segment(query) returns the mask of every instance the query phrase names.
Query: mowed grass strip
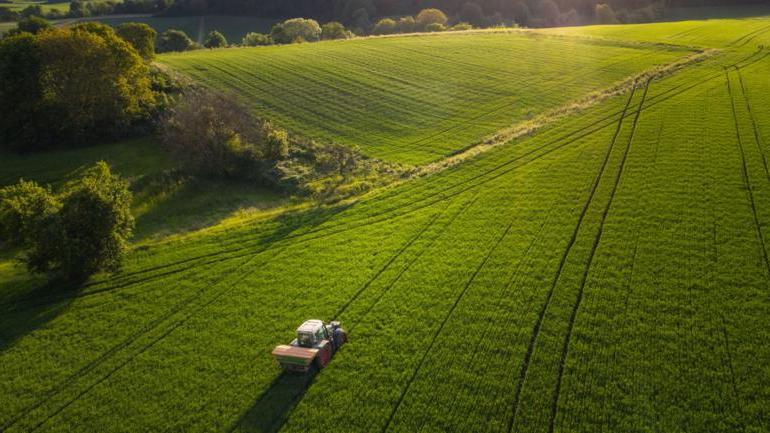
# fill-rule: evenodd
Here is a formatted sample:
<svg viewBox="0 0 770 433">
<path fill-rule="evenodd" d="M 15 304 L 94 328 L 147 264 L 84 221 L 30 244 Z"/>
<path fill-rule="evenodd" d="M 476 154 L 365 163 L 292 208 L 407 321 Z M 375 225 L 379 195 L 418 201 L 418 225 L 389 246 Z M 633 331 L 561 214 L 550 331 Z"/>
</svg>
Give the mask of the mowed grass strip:
<svg viewBox="0 0 770 433">
<path fill-rule="evenodd" d="M 617 45 L 541 36 L 525 32 L 479 33 L 431 35 L 424 37 L 391 37 L 286 46 L 204 51 L 160 56 L 160 61 L 204 83 L 236 94 L 259 114 L 291 130 L 311 138 L 357 146 L 371 156 L 408 164 L 421 164 L 437 160 L 475 143 L 486 135 L 611 85 L 652 66 L 668 63 L 687 53 L 683 51 Z"/>
</svg>

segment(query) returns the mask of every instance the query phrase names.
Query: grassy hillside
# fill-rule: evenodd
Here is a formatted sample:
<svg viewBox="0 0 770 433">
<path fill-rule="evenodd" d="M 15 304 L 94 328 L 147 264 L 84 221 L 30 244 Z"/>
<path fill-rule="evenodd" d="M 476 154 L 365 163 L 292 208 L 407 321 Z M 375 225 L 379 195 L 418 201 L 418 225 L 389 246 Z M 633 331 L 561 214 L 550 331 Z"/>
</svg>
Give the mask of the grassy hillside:
<svg viewBox="0 0 770 433">
<path fill-rule="evenodd" d="M 47 291 L 38 281 L 0 280 L 0 431 L 127 431 L 368 432 L 458 431 L 467 432 L 764 432 L 770 430 L 770 251 L 770 176 L 767 163 L 770 135 L 770 58 L 765 21 L 707 21 L 693 26 L 703 38 L 683 37 L 688 44 L 721 47 L 719 54 L 670 76 L 647 83 L 453 167 L 347 204 L 296 211 L 135 248 L 120 275 L 100 276 L 77 292 Z M 311 48 L 217 51 L 198 58 L 201 77 L 257 77 L 280 84 L 283 77 L 303 76 L 283 98 L 293 101 L 321 85 L 307 78 L 321 72 L 322 57 L 307 56 L 315 72 L 288 68 L 280 59 Z M 269 355 L 273 345 L 290 341 L 297 324 L 308 318 L 341 319 L 351 341 L 312 379 L 282 374 Z M 503 89 L 517 79 L 501 80 L 512 63 L 498 58 L 502 71 L 489 75 L 495 64 L 487 53 L 519 45 L 516 34 L 498 45 L 490 34 L 465 47 L 467 65 L 453 67 L 444 49 L 433 47 L 447 75 L 482 92 L 492 79 Z M 557 100 L 556 83 L 594 83 L 596 70 L 575 67 L 556 73 L 556 64 L 532 63 L 525 85 Z M 413 69 L 403 86 L 425 85 L 423 101 L 451 97 L 430 86 L 439 76 L 422 47 L 413 56 L 376 65 Z M 671 29 L 676 23 L 632 27 L 626 35 L 611 26 L 580 30 L 598 36 L 664 40 L 686 28 Z M 360 70 L 394 41 L 375 39 L 355 42 L 346 61 Z M 639 49 L 620 64 L 601 68 L 632 73 L 646 56 L 659 57 L 662 52 Z M 519 58 L 534 59 L 563 39 L 536 39 Z M 267 97 L 269 88 L 244 78 L 238 81 L 245 97 Z M 479 134 L 494 125 L 464 120 L 452 135 Z M 387 98 L 395 120 L 400 107 L 420 106 L 402 93 Z M 375 122 L 348 115 L 348 129 L 365 128 L 377 139 Z M 373 110 L 381 110 L 353 78 L 343 80 Z M 163 60 L 193 72 L 192 61 L 181 55 Z M 416 47 L 443 39 L 431 37 L 402 39 Z M 402 145 L 401 158 L 417 160 L 417 152 Z M 328 123 L 345 114 L 341 106 L 328 112 Z M 258 61 L 270 52 L 276 73 Z M 599 54 L 619 48 L 613 45 L 596 45 Z M 336 44 L 316 44 L 312 50 L 332 50 Z M 371 90 L 385 98 L 392 93 L 377 89 L 372 78 Z M 515 107 L 500 110 L 514 117 L 522 115 Z"/>
<path fill-rule="evenodd" d="M 448 34 L 416 37 L 379 38 L 277 47 L 202 51 L 161 56 L 160 61 L 207 84 L 236 93 L 259 114 L 274 120 L 285 127 L 311 137 L 360 147 L 365 153 L 391 161 L 418 164 L 434 161 L 480 141 L 486 135 L 611 85 L 652 66 L 667 63 L 686 55 L 687 51 L 558 38 L 539 37 L 530 33 L 503 32 L 494 33 Z"/>
</svg>

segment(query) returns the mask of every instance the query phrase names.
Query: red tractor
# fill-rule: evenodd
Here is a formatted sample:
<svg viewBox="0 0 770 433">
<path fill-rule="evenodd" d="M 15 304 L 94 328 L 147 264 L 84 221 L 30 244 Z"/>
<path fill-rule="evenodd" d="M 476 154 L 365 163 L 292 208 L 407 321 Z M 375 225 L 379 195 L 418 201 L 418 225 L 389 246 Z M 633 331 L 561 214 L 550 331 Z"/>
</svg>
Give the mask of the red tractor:
<svg viewBox="0 0 770 433">
<path fill-rule="evenodd" d="M 285 371 L 305 373 L 326 367 L 334 353 L 347 341 L 347 333 L 340 327 L 340 323 L 335 320 L 326 325 L 320 320 L 306 320 L 297 330 L 297 337 L 288 345 L 279 345 L 271 353 Z"/>
</svg>

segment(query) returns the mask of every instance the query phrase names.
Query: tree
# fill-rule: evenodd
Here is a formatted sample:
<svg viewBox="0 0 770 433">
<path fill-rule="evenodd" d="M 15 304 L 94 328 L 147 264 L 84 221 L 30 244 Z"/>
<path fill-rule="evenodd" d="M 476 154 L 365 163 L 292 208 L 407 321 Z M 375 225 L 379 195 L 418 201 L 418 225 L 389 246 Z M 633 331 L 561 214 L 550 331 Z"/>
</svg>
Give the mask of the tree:
<svg viewBox="0 0 770 433">
<path fill-rule="evenodd" d="M 22 35 L 3 39 L 0 44 L 0 137 L 4 146 L 20 150 L 30 150 L 85 143 L 99 139 L 114 138 L 125 132 L 133 122 L 146 118 L 155 103 L 155 95 L 150 88 L 149 69 L 135 50 L 129 43 L 118 37 L 110 27 L 96 23 L 87 23 L 67 28 L 52 28 L 36 36 Z"/>
<path fill-rule="evenodd" d="M 265 157 L 272 160 L 278 160 L 285 159 L 289 153 L 289 140 L 288 135 L 285 131 L 277 129 L 267 131 L 265 142 Z"/>
<path fill-rule="evenodd" d="M 155 40 L 157 36 L 157 32 L 147 24 L 130 22 L 121 24 L 114 29 L 118 35 L 132 45 L 143 59 L 150 60 L 154 58 L 155 54 Z"/>
<path fill-rule="evenodd" d="M 462 21 L 467 22 L 477 27 L 483 27 L 487 25 L 487 20 L 480 6 L 476 3 L 465 3 L 462 8 L 460 12 L 459 16 Z"/>
<path fill-rule="evenodd" d="M 37 16 L 30 16 L 21 20 L 17 23 L 17 27 L 19 31 L 35 34 L 37 34 L 52 27 L 46 20 Z"/>
<path fill-rule="evenodd" d="M 242 40 L 242 45 L 247 46 L 256 46 L 271 45 L 273 42 L 269 35 L 253 32 L 249 32 L 251 33 L 246 34 Z"/>
<path fill-rule="evenodd" d="M 607 4 L 602 3 L 595 6 L 595 16 L 598 23 L 605 24 L 614 24 L 618 23 L 618 21 L 614 11 L 611 6 Z"/>
<path fill-rule="evenodd" d="M 285 44 L 300 41 L 305 41 L 312 42 L 320 40 L 322 31 L 320 26 L 317 21 L 311 19 L 299 18 L 294 18 L 275 25 L 271 31 L 271 38 L 277 43 Z"/>
<path fill-rule="evenodd" d="M 433 24 L 440 24 L 443 26 L 445 26 L 448 20 L 446 15 L 442 11 L 438 9 L 422 9 L 418 14 L 415 19 L 416 28 L 421 29 L 426 29 L 428 25 Z"/>
<path fill-rule="evenodd" d="M 514 5 L 513 10 L 513 18 L 516 23 L 524 26 L 528 24 L 530 20 L 531 13 L 529 7 L 522 1 L 520 1 Z"/>
<path fill-rule="evenodd" d="M 29 17 L 34 16 L 41 17 L 45 15 L 44 11 L 40 5 L 32 5 L 23 9 L 19 14 L 23 17 Z"/>
<path fill-rule="evenodd" d="M 134 220 L 130 213 L 131 195 L 127 182 L 112 174 L 108 165 L 101 161 L 93 167 L 87 170 L 80 179 L 67 185 L 64 191 L 58 196 L 32 182 L 23 182 L 0 190 L 0 225 L 4 236 L 10 236 L 24 249 L 24 259 L 30 272 L 47 273 L 51 279 L 60 279 L 73 282 L 81 282 L 96 272 L 118 270 L 134 226 Z"/>
<path fill-rule="evenodd" d="M 544 21 L 545 25 L 552 26 L 558 25 L 560 14 L 558 6 L 551 0 L 544 0 L 540 5 L 540 15 Z"/>
<path fill-rule="evenodd" d="M 346 39 L 350 38 L 351 34 L 342 24 L 338 22 L 333 21 L 327 23 L 322 26 L 321 39 L 323 40 Z"/>
<path fill-rule="evenodd" d="M 204 43 L 204 47 L 212 49 L 213 48 L 222 48 L 227 46 L 227 41 L 223 34 L 215 30 L 208 34 Z"/>
<path fill-rule="evenodd" d="M 378 21 L 375 25 L 372 32 L 373 34 L 380 35 L 391 34 L 396 33 L 397 27 L 397 22 L 389 18 L 385 18 Z"/>
<path fill-rule="evenodd" d="M 370 16 L 366 9 L 362 8 L 354 11 L 351 21 L 351 25 L 358 34 L 362 34 L 366 33 L 371 26 Z"/>
<path fill-rule="evenodd" d="M 179 30 L 169 29 L 161 34 L 157 43 L 157 51 L 161 53 L 168 52 L 177 52 L 192 50 L 195 46 L 193 42 L 184 32 Z"/>
<path fill-rule="evenodd" d="M 86 5 L 83 1 L 77 0 L 72 0 L 69 5 L 69 16 L 74 17 L 84 17 L 88 15 L 88 10 L 86 9 Z"/>
<path fill-rule="evenodd" d="M 398 32 L 403 33 L 410 33 L 415 31 L 415 22 L 414 17 L 408 16 L 400 18 L 397 22 L 397 28 Z"/>
</svg>

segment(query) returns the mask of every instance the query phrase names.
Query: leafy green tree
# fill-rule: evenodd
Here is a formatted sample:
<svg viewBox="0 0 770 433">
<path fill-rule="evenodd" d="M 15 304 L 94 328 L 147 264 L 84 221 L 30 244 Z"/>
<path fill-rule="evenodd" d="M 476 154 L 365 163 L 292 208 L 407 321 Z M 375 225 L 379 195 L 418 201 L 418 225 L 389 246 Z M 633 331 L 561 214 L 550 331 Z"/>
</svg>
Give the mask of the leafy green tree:
<svg viewBox="0 0 770 433">
<path fill-rule="evenodd" d="M 146 24 L 142 23 L 129 22 L 118 25 L 115 29 L 116 34 L 132 45 L 143 59 L 150 60 L 154 58 L 155 54 L 155 41 L 157 36 L 157 32 L 153 28 Z"/>
<path fill-rule="evenodd" d="M 17 23 L 17 27 L 19 31 L 35 34 L 37 34 L 43 31 L 51 28 L 50 23 L 46 20 L 38 16 L 30 16 L 21 20 Z"/>
<path fill-rule="evenodd" d="M 19 14 L 15 11 L 7 7 L 0 7 L 0 22 L 11 22 L 19 20 Z"/>
<path fill-rule="evenodd" d="M 361 8 L 354 11 L 351 20 L 351 26 L 354 32 L 358 34 L 365 34 L 371 26 L 370 15 L 365 8 Z"/>
<path fill-rule="evenodd" d="M 373 29 L 372 33 L 378 35 L 383 35 L 396 33 L 397 29 L 397 22 L 389 18 L 385 18 L 378 21 L 375 25 Z"/>
<path fill-rule="evenodd" d="M 29 245 L 37 237 L 37 232 L 51 215 L 55 214 L 61 206 L 59 200 L 51 193 L 50 189 L 43 188 L 34 182 L 25 181 L 21 179 L 19 183 L 0 189 L 0 240 L 14 246 L 22 246 Z"/>
<path fill-rule="evenodd" d="M 294 18 L 285 21 L 274 26 L 271 35 L 272 39 L 277 43 L 285 44 L 300 41 L 314 42 L 320 40 L 322 31 L 320 26 L 317 21 L 311 19 L 299 18 Z"/>
<path fill-rule="evenodd" d="M 544 0 L 539 4 L 540 14 L 545 24 L 549 26 L 554 26 L 558 25 L 560 15 L 560 11 L 556 3 L 552 0 Z"/>
<path fill-rule="evenodd" d="M 207 48 L 222 48 L 228 46 L 227 41 L 224 35 L 218 31 L 214 30 L 207 35 L 204 45 Z"/>
<path fill-rule="evenodd" d="M 75 0 L 70 2 L 69 7 L 69 16 L 74 17 L 84 17 L 88 15 L 88 11 L 84 2 L 79 0 Z"/>
<path fill-rule="evenodd" d="M 448 19 L 446 15 L 439 9 L 432 8 L 430 9 L 424 9 L 419 12 L 415 19 L 416 29 L 425 29 L 431 24 L 440 24 L 444 27 L 447 23 Z"/>
<path fill-rule="evenodd" d="M 63 193 L 58 196 L 32 182 L 23 182 L 0 190 L 0 226 L 5 236 L 10 236 L 24 248 L 24 259 L 30 271 L 47 274 L 50 278 L 76 282 L 81 282 L 96 272 L 118 270 L 134 226 L 134 220 L 130 213 L 131 195 L 127 182 L 112 174 L 108 165 L 101 161 L 85 172 L 82 178 L 68 185 Z"/>
<path fill-rule="evenodd" d="M 334 21 L 326 23 L 322 26 L 321 39 L 323 40 L 346 39 L 350 38 L 352 36 L 350 32 L 345 28 L 343 24 Z"/>
<path fill-rule="evenodd" d="M 161 53 L 168 52 L 176 52 L 187 51 L 193 49 L 195 45 L 193 41 L 182 31 L 173 29 L 169 29 L 161 34 L 157 42 L 157 51 Z"/>
<path fill-rule="evenodd" d="M 127 131 L 132 122 L 145 118 L 155 103 L 155 96 L 150 87 L 148 68 L 131 45 L 117 36 L 109 26 L 96 23 L 89 23 L 68 28 L 53 28 L 30 38 L 24 35 L 3 39 L 0 43 L 0 129 L 4 146 L 21 150 L 70 145 L 116 136 Z"/>
<path fill-rule="evenodd" d="M 249 32 L 242 40 L 242 45 L 247 46 L 258 46 L 271 45 L 273 42 L 270 35 L 253 32 Z"/>
</svg>

